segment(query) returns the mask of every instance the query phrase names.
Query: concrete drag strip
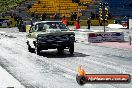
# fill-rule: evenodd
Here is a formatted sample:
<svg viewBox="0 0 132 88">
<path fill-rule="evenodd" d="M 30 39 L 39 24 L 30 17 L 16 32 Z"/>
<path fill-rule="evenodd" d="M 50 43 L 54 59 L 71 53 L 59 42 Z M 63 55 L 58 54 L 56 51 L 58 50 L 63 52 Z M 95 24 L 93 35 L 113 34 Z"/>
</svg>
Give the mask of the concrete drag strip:
<svg viewBox="0 0 132 88">
<path fill-rule="evenodd" d="M 11 35 L 6 34 L 6 32 L 2 31 L 0 31 L 0 37 L 6 37 L 13 38 L 17 38 Z"/>
<path fill-rule="evenodd" d="M 29 53 L 27 49 L 25 33 L 6 33 L 7 35 L 11 35 L 16 37 L 17 38 L 12 38 L 1 36 L 5 38 L 0 39 L 0 48 L 2 52 L 0 54 L 0 62 L 1 66 L 5 69 L 15 78 L 22 84 L 27 88 L 130 88 L 132 87 L 131 83 L 129 84 L 90 84 L 82 86 L 79 86 L 76 82 L 75 78 L 77 73 L 76 70 L 77 66 L 81 64 L 88 74 L 91 73 L 127 73 L 131 74 L 131 55 L 131 51 L 122 50 L 110 48 L 95 46 L 88 43 L 84 41 L 80 43 L 78 40 L 76 44 L 75 42 L 75 52 L 73 56 L 69 56 L 69 52 L 65 51 L 63 55 L 56 55 L 57 51 L 56 50 L 46 51 L 42 52 L 42 55 L 37 55 L 34 53 Z M 1 76 L 4 77 L 6 76 Z"/>
</svg>

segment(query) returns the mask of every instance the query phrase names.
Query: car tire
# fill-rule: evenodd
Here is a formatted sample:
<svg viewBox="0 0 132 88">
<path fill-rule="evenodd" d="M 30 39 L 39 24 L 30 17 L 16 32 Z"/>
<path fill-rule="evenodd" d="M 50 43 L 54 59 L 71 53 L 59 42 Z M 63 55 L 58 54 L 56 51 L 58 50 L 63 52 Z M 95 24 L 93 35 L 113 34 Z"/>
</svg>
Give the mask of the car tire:
<svg viewBox="0 0 132 88">
<path fill-rule="evenodd" d="M 32 48 L 31 47 L 28 41 L 27 40 L 28 50 L 29 52 L 34 53 L 36 51 L 34 50 L 36 49 Z"/>
<path fill-rule="evenodd" d="M 35 53 L 38 55 L 40 55 L 40 51 L 41 51 L 37 46 L 35 49 Z"/>
<path fill-rule="evenodd" d="M 34 49 L 29 46 L 28 47 L 28 51 L 32 53 L 36 52 L 35 51 L 35 49 Z"/>
<path fill-rule="evenodd" d="M 70 45 L 69 50 L 70 54 L 73 54 L 74 52 L 74 43 Z"/>
</svg>

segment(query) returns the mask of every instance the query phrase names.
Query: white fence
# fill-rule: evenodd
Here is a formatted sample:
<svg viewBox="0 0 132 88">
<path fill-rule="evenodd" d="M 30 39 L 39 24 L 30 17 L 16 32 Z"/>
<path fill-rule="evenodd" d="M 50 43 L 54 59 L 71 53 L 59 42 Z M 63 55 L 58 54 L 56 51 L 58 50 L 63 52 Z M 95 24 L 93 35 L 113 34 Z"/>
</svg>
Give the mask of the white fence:
<svg viewBox="0 0 132 88">
<path fill-rule="evenodd" d="M 76 32 L 75 33 L 76 37 L 75 35 L 77 41 L 79 41 L 83 42 L 81 41 L 86 42 L 109 42 L 113 41 L 116 42 L 120 42 L 124 41 L 124 33 L 122 32 L 115 32 L 117 31 L 113 32 L 78 32 L 80 31 Z"/>
</svg>

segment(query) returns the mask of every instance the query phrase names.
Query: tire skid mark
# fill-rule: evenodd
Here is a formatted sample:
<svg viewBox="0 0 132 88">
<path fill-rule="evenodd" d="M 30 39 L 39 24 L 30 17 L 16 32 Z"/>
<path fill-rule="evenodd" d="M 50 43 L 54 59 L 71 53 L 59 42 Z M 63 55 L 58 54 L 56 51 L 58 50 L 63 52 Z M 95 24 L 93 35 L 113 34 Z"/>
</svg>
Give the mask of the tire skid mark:
<svg viewBox="0 0 132 88">
<path fill-rule="evenodd" d="M 12 38 L 17 38 L 14 36 L 1 33 L 0 34 L 0 35 L 5 37 Z"/>
</svg>

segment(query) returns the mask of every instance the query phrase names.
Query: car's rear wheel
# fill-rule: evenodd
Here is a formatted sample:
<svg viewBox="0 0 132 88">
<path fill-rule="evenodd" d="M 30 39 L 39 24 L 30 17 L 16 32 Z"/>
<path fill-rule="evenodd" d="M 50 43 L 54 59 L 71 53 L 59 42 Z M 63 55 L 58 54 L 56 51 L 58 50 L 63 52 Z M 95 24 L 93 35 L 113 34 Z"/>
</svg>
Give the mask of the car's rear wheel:
<svg viewBox="0 0 132 88">
<path fill-rule="evenodd" d="M 69 50 L 70 54 L 73 54 L 74 52 L 74 43 L 70 45 Z"/>
</svg>

